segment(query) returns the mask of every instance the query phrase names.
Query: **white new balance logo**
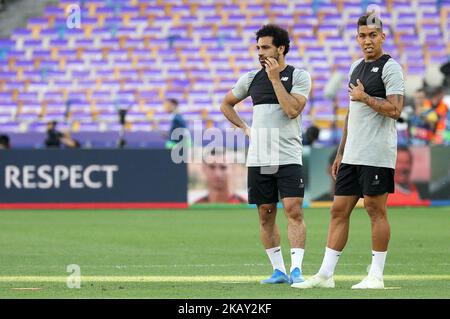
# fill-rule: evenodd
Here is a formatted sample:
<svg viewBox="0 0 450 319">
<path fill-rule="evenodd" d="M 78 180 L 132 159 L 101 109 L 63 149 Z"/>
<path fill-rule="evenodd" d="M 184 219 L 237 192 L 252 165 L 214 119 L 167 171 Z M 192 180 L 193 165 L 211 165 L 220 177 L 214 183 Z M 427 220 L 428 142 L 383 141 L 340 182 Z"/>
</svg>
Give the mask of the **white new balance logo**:
<svg viewBox="0 0 450 319">
<path fill-rule="evenodd" d="M 282 76 L 281 81 L 286 81 L 290 78 L 287 77 L 283 77 Z"/>
<path fill-rule="evenodd" d="M 378 72 L 379 68 L 380 67 L 373 67 L 371 71 L 372 72 L 376 72 L 374 73 Z"/>
</svg>

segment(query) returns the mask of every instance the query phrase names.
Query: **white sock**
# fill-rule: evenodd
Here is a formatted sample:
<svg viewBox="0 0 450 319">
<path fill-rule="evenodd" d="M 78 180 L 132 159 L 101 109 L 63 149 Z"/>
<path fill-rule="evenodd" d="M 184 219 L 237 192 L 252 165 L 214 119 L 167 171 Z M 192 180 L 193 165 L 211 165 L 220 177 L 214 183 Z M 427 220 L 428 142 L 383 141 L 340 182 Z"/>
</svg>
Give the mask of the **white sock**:
<svg viewBox="0 0 450 319">
<path fill-rule="evenodd" d="M 321 266 L 319 270 L 318 274 L 323 277 L 329 278 L 334 275 L 334 270 L 341 254 L 341 252 L 326 247 L 325 252 L 324 258 Z"/>
<path fill-rule="evenodd" d="M 369 276 L 373 276 L 377 278 L 382 279 L 383 278 L 383 274 L 385 262 L 387 254 L 387 251 L 383 252 L 379 252 L 375 251 L 372 250 L 372 262 L 369 271 Z"/>
<path fill-rule="evenodd" d="M 286 271 L 280 246 L 276 247 L 272 248 L 266 249 L 267 254 L 270 260 L 274 270 L 277 269 L 285 273 L 286 273 Z"/>
<path fill-rule="evenodd" d="M 302 262 L 304 254 L 304 249 L 300 248 L 291 248 L 291 266 L 290 271 L 291 273 L 294 268 L 299 268 L 301 271 L 302 267 Z"/>
</svg>

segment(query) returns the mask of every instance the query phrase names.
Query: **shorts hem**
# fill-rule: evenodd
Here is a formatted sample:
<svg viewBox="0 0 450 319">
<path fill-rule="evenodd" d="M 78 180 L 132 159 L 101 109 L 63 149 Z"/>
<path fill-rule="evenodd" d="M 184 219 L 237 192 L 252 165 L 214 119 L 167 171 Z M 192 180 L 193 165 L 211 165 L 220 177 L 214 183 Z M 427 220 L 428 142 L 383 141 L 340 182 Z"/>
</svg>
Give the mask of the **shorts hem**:
<svg viewBox="0 0 450 319">
<path fill-rule="evenodd" d="M 295 194 L 296 195 L 291 194 L 287 194 L 287 195 L 280 196 L 281 199 L 288 197 L 296 197 L 301 198 L 303 199 L 304 197 L 304 193 L 303 195 L 299 195 Z"/>
<path fill-rule="evenodd" d="M 275 200 L 277 201 L 260 201 L 256 202 L 254 201 L 250 202 L 249 200 L 249 204 L 259 205 L 270 204 L 278 204 L 279 200 Z"/>
</svg>

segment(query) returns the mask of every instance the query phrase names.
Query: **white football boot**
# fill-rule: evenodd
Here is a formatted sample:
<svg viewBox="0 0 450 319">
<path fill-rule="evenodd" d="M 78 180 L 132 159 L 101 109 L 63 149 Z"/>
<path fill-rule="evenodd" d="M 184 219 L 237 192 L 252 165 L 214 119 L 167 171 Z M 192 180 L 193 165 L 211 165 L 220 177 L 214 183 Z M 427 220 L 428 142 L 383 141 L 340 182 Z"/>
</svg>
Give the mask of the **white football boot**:
<svg viewBox="0 0 450 319">
<path fill-rule="evenodd" d="M 384 289 L 384 284 L 383 279 L 380 279 L 373 276 L 367 276 L 359 283 L 352 286 L 351 289 Z"/>
<path fill-rule="evenodd" d="M 303 282 L 297 283 L 293 283 L 290 287 L 302 289 L 317 288 L 333 288 L 335 287 L 335 283 L 333 277 L 326 278 L 318 275 L 318 273 L 310 278 Z"/>
</svg>

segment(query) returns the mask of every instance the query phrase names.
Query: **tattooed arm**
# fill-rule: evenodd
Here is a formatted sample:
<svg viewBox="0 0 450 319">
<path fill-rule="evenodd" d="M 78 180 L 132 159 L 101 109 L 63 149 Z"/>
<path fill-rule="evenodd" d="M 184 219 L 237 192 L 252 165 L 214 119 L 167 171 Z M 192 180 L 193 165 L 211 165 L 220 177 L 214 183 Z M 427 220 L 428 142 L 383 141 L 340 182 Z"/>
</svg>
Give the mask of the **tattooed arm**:
<svg viewBox="0 0 450 319">
<path fill-rule="evenodd" d="M 375 111 L 385 116 L 392 118 L 396 120 L 399 118 L 403 108 L 403 95 L 397 94 L 392 95 L 388 95 L 386 99 L 375 97 L 370 96 L 364 92 L 364 87 L 358 78 L 357 82 L 357 86 L 350 84 L 349 93 L 352 100 L 356 101 L 360 101 L 364 103 L 370 107 Z"/>
</svg>

